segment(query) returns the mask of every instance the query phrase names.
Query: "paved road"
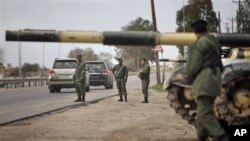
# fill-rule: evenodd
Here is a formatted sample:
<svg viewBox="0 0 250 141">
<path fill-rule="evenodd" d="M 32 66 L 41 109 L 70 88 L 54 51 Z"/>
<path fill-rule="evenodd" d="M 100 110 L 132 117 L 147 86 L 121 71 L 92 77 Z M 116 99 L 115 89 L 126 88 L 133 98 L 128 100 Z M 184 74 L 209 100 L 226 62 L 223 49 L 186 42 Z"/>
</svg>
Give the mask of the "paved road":
<svg viewBox="0 0 250 141">
<path fill-rule="evenodd" d="M 0 124 L 25 117 L 45 112 L 64 107 L 76 104 L 72 101 L 76 99 L 76 94 L 74 89 L 62 89 L 61 93 L 50 94 L 46 85 L 43 87 L 27 88 L 5 89 L 0 89 Z M 105 90 L 104 87 L 91 87 L 90 92 L 88 92 L 86 98 L 87 102 L 99 99 L 117 94 L 116 86 L 111 90 Z M 131 75 L 129 78 L 127 85 L 128 93 L 129 89 L 140 88 L 140 82 L 136 75 Z M 156 84 L 155 74 L 151 74 L 151 85 Z"/>
</svg>

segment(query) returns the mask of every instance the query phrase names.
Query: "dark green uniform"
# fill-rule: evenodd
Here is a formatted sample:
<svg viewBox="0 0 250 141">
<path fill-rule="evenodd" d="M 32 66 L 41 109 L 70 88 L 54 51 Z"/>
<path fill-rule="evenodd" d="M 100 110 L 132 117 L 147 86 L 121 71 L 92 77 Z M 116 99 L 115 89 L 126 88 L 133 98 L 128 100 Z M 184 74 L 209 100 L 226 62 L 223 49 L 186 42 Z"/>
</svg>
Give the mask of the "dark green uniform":
<svg viewBox="0 0 250 141">
<path fill-rule="evenodd" d="M 200 37 L 190 46 L 189 51 L 187 66 L 187 80 L 192 83 L 192 95 L 197 102 L 197 131 L 198 137 L 206 137 L 210 134 L 215 137 L 219 137 L 225 135 L 225 132 L 220 125 L 214 114 L 213 110 L 213 106 L 215 98 L 220 93 L 221 85 L 221 72 L 222 66 L 220 52 L 220 46 L 218 42 L 215 37 L 209 34 L 205 34 Z"/>
<path fill-rule="evenodd" d="M 80 99 L 85 98 L 85 91 L 86 75 L 86 70 L 85 63 L 81 62 L 77 62 L 75 70 L 75 86 L 78 98 Z"/>
<path fill-rule="evenodd" d="M 116 80 L 116 84 L 119 92 L 120 97 L 122 97 L 122 94 L 125 98 L 127 97 L 126 84 L 128 76 L 128 71 L 126 66 L 121 64 L 118 64 L 114 66 L 113 69 L 114 70 L 112 70 Z"/>
<path fill-rule="evenodd" d="M 149 65 L 146 65 L 142 66 L 142 67 L 140 71 L 139 78 L 140 76 L 142 86 L 142 90 L 144 97 L 148 98 L 148 89 L 150 81 L 150 67 Z"/>
</svg>

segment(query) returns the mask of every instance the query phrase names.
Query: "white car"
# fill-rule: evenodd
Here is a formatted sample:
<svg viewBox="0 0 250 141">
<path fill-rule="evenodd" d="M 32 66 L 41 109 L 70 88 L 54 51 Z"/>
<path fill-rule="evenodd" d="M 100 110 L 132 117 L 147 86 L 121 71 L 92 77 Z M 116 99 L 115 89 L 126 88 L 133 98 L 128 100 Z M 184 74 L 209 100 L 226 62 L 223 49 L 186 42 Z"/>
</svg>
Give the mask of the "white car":
<svg viewBox="0 0 250 141">
<path fill-rule="evenodd" d="M 52 69 L 49 70 L 48 87 L 50 91 L 50 93 L 54 93 L 57 92 L 57 93 L 61 92 L 61 89 L 64 88 L 75 88 L 73 77 L 73 76 L 75 72 L 75 68 L 77 61 L 76 59 L 55 59 Z M 86 82 L 85 86 L 87 93 L 89 90 L 89 74 L 87 70 L 86 73 Z"/>
</svg>

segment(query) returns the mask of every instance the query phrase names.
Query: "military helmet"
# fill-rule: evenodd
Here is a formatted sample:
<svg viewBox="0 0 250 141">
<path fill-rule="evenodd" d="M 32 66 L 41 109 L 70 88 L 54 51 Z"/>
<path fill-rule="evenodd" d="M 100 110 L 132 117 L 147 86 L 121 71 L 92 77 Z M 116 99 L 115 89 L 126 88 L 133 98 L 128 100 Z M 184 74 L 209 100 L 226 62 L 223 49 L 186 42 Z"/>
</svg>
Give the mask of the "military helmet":
<svg viewBox="0 0 250 141">
<path fill-rule="evenodd" d="M 194 21 L 191 25 L 191 28 L 193 28 L 195 32 L 199 33 L 203 32 L 207 32 L 207 28 L 208 22 L 204 20 L 198 20 Z"/>
<path fill-rule="evenodd" d="M 123 61 L 123 59 L 121 58 L 116 58 L 118 62 L 119 61 Z"/>
</svg>

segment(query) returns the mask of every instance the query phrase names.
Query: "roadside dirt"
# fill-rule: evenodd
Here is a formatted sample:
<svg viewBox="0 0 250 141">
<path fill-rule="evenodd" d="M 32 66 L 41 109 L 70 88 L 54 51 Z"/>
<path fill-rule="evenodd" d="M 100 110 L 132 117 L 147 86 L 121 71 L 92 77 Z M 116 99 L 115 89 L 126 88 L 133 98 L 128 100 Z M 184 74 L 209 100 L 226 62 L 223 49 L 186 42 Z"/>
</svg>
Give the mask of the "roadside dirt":
<svg viewBox="0 0 250 141">
<path fill-rule="evenodd" d="M 150 91 L 149 104 L 141 104 L 143 97 L 139 89 L 134 89 L 129 91 L 128 102 L 117 102 L 118 97 L 113 97 L 94 104 L 87 104 L 84 106 L 68 110 L 50 114 L 45 116 L 36 118 L 5 126 L 0 127 L 0 141 L 47 141 L 51 140 L 56 141 L 73 141 L 77 140 L 98 141 L 196 141 L 195 128 L 188 124 L 177 115 L 175 114 L 174 110 L 169 107 L 169 103 L 166 97 L 166 93 L 161 93 L 151 90 Z"/>
</svg>

